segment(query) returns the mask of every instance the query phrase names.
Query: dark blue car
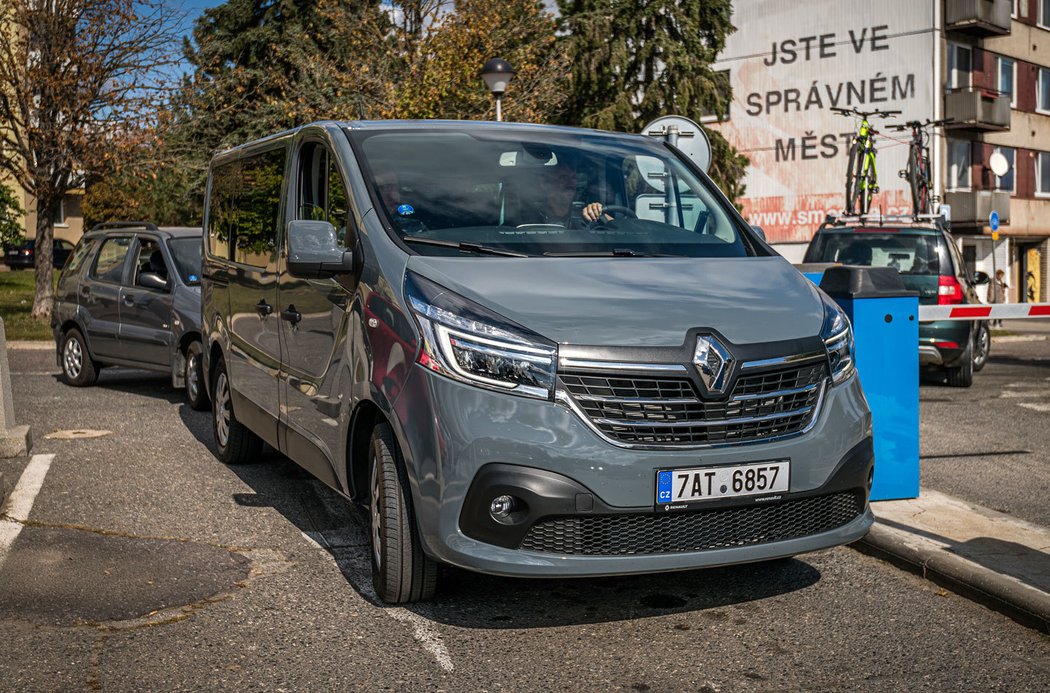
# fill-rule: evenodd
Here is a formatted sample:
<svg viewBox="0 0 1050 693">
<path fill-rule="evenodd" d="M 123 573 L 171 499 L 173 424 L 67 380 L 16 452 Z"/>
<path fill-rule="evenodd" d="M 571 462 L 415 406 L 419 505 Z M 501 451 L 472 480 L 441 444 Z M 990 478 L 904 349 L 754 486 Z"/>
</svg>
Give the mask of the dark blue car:
<svg viewBox="0 0 1050 693">
<path fill-rule="evenodd" d="M 6 264 L 12 269 L 22 269 L 35 267 L 35 240 L 28 240 L 21 244 L 8 247 L 5 254 Z M 63 239 L 55 238 L 53 249 L 53 265 L 54 269 L 60 269 L 64 266 L 67 259 L 74 247 L 72 243 Z"/>
</svg>

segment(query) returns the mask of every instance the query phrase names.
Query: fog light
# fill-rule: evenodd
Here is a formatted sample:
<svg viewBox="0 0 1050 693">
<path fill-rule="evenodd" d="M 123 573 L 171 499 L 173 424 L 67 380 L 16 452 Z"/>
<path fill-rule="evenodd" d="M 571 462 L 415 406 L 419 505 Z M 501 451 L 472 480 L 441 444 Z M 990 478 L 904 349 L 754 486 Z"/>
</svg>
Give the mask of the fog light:
<svg viewBox="0 0 1050 693">
<path fill-rule="evenodd" d="M 490 505 L 490 513 L 493 517 L 498 519 L 505 518 L 510 514 L 513 509 L 514 503 L 514 498 L 509 495 L 501 495 L 494 498 Z"/>
</svg>

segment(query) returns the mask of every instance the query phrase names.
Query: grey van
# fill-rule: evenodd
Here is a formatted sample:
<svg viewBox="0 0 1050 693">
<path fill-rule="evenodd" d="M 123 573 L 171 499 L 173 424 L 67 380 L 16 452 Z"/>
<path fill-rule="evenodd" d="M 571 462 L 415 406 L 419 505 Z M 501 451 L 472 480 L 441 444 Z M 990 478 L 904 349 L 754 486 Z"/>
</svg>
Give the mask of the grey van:
<svg viewBox="0 0 1050 693">
<path fill-rule="evenodd" d="M 187 403 L 199 411 L 210 407 L 202 378 L 202 345 L 200 313 L 201 228 L 160 227 L 145 221 L 99 223 L 81 238 L 58 279 L 52 313 L 52 325 L 56 347 L 56 359 L 67 385 L 82 387 L 94 384 L 102 367 L 118 365 L 170 373 L 175 387 L 185 387 Z"/>
<path fill-rule="evenodd" d="M 431 597 L 438 563 L 507 576 L 581 576 L 659 572 L 773 559 L 851 542 L 865 535 L 873 519 L 867 503 L 874 465 L 870 413 L 854 368 L 851 326 L 842 311 L 763 241 L 697 166 L 673 147 L 648 137 L 560 127 L 470 122 L 323 122 L 275 135 L 219 154 L 211 162 L 206 209 L 202 305 L 215 440 L 221 460 L 231 464 L 255 461 L 265 440 L 337 491 L 369 508 L 373 581 L 379 597 L 394 604 Z"/>
</svg>

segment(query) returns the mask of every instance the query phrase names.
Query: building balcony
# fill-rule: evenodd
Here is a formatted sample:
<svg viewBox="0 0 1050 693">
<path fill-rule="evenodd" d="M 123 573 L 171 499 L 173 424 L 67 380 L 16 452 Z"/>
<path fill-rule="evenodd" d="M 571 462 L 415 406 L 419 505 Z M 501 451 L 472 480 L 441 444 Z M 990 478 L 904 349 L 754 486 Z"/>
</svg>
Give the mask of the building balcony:
<svg viewBox="0 0 1050 693">
<path fill-rule="evenodd" d="M 945 117 L 954 119 L 944 128 L 980 131 L 1000 131 L 1009 130 L 1011 118 L 1010 97 L 1006 95 L 997 95 L 970 87 L 966 87 L 946 93 L 944 109 Z"/>
<path fill-rule="evenodd" d="M 1011 34 L 1011 12 L 1012 0 L 944 0 L 945 30 L 950 31 L 960 31 L 979 36 L 996 36 Z"/>
<path fill-rule="evenodd" d="M 957 192 L 946 192 L 944 196 L 944 203 L 951 207 L 950 218 L 953 226 L 983 226 L 988 224 L 991 211 L 999 212 L 1000 223 L 1007 224 L 1010 219 L 1010 194 L 1006 192 L 984 191 L 959 191 Z"/>
</svg>

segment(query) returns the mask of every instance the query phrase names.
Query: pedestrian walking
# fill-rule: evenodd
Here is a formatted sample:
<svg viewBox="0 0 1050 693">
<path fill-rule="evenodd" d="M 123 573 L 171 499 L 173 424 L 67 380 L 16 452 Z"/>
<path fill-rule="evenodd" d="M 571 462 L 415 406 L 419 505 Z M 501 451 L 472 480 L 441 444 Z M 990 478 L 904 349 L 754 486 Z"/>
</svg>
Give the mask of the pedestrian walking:
<svg viewBox="0 0 1050 693">
<path fill-rule="evenodd" d="M 1004 270 L 998 269 L 995 273 L 995 277 L 989 285 L 988 290 L 987 302 L 991 304 L 998 304 L 1006 302 L 1006 294 L 1008 287 L 1004 279 Z M 992 326 L 1001 326 L 1002 320 L 991 320 Z"/>
</svg>

